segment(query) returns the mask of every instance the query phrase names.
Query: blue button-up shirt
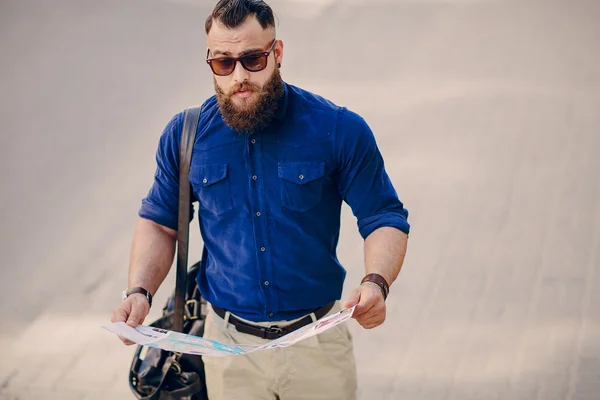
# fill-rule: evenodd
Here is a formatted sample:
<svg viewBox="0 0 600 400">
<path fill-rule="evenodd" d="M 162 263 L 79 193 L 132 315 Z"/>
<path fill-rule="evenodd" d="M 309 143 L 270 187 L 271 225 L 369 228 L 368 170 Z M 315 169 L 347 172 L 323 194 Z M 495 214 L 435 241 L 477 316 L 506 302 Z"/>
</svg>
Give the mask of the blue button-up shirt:
<svg viewBox="0 0 600 400">
<path fill-rule="evenodd" d="M 287 320 L 297 318 L 341 297 L 346 270 L 339 263 L 336 252 L 339 237 L 342 200 L 348 203 L 357 219 L 359 232 L 365 238 L 376 229 L 386 226 L 396 228 L 408 234 L 407 211 L 400 202 L 386 171 L 372 131 L 360 116 L 323 98 L 291 85 L 285 84 L 285 93 L 279 104 L 277 115 L 269 127 L 252 135 L 234 131 L 224 123 L 215 96 L 204 102 L 192 155 L 189 179 L 193 193 L 193 201 L 198 202 L 200 231 L 205 245 L 202 266 L 197 279 L 202 295 L 211 303 L 252 321 Z M 155 180 L 139 212 L 139 216 L 177 230 L 179 152 L 183 113 L 175 116 L 166 127 L 159 142 Z"/>
</svg>

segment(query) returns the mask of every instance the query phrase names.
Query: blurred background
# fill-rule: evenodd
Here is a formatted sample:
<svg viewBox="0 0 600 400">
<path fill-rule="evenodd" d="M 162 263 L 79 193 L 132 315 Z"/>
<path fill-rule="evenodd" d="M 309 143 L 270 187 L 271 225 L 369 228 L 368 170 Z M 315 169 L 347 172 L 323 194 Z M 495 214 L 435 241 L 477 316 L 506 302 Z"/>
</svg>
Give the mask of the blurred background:
<svg viewBox="0 0 600 400">
<path fill-rule="evenodd" d="M 286 81 L 322 95 L 361 114 L 374 130 L 391 178 L 410 213 L 411 231 L 407 260 L 388 300 L 388 319 L 382 327 L 367 332 L 351 321 L 359 372 L 359 399 L 599 399 L 600 385 L 600 2 L 593 0 L 271 0 L 285 49 L 282 73 Z M 158 138 L 172 115 L 213 95 L 212 77 L 205 63 L 204 21 L 215 0 L 0 0 L 0 221 L 0 399 L 131 399 L 126 375 L 133 351 L 104 329 L 126 283 L 129 249 L 137 211 L 152 182 Z M 362 242 L 349 207 L 344 207 L 339 256 L 348 271 L 345 294 L 363 277 Z M 200 240 L 196 221 L 192 226 L 191 262 L 200 258 Z M 156 296 L 155 304 L 161 305 L 175 285 L 171 274 Z M 148 322 L 160 313 L 160 306 L 154 306 Z"/>
</svg>

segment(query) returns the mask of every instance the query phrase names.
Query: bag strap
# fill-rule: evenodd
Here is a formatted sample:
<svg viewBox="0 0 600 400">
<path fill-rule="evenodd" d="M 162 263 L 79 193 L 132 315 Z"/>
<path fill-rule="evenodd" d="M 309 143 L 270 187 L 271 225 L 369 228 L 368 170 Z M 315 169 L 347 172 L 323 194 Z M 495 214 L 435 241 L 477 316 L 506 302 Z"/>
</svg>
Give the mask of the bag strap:
<svg viewBox="0 0 600 400">
<path fill-rule="evenodd" d="M 190 209 L 190 204 L 191 200 L 190 191 L 189 174 L 192 151 L 201 112 L 201 107 L 193 107 L 185 110 L 180 145 L 179 182 L 178 228 L 177 243 L 177 263 L 175 297 L 173 320 L 173 330 L 179 332 L 183 332 L 185 299 L 187 283 L 188 252 Z"/>
</svg>

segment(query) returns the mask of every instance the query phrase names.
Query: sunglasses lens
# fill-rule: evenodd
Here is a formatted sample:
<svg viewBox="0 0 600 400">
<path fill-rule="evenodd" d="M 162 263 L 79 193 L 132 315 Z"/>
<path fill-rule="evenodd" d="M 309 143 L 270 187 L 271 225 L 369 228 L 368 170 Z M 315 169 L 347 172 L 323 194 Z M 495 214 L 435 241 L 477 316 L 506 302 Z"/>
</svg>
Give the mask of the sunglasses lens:
<svg viewBox="0 0 600 400">
<path fill-rule="evenodd" d="M 260 54 L 253 54 L 245 56 L 240 60 L 245 69 L 253 72 L 260 71 L 266 68 L 267 62 L 267 56 Z"/>
<path fill-rule="evenodd" d="M 234 60 L 229 58 L 222 58 L 220 59 L 213 59 L 210 64 L 214 73 L 217 75 L 223 76 L 231 74 L 234 70 L 235 64 Z"/>
</svg>

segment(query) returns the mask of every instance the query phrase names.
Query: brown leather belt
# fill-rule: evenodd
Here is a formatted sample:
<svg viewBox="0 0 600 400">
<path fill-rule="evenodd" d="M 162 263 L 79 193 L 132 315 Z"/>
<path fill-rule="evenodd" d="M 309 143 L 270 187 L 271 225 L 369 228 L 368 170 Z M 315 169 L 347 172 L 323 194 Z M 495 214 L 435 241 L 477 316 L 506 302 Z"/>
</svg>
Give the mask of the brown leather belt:
<svg viewBox="0 0 600 400">
<path fill-rule="evenodd" d="M 249 334 L 265 339 L 274 340 L 303 327 L 313 322 L 310 314 L 291 324 L 281 327 L 277 326 L 263 327 L 249 324 L 237 318 L 232 314 L 230 314 L 228 322 L 232 324 L 238 332 Z M 332 302 L 314 311 L 317 320 L 320 319 L 328 313 L 336 302 Z M 212 307 L 218 316 L 224 319 L 227 310 L 212 305 Z"/>
</svg>

